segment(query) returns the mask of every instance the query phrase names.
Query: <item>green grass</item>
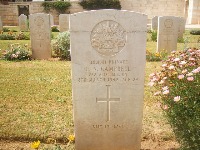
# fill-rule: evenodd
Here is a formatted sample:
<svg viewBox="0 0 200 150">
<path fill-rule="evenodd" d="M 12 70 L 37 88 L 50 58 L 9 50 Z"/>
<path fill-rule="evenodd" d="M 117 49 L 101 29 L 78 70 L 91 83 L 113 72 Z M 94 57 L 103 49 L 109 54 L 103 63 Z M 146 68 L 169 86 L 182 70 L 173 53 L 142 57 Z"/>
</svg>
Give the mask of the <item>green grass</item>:
<svg viewBox="0 0 200 150">
<path fill-rule="evenodd" d="M 60 61 L 34 61 L 16 62 L 0 61 L 0 80 L 1 84 L 0 89 L 1 93 L 0 102 L 1 100 L 0 111 L 1 116 L 0 123 L 1 128 L 0 133 L 0 138 L 27 139 L 39 139 L 45 142 L 49 137 L 64 142 L 69 134 L 73 133 L 72 109 L 71 86 L 70 62 Z M 148 76 L 151 72 L 159 67 L 160 62 L 148 62 L 146 66 L 145 91 L 145 101 L 143 127 L 143 138 L 151 138 L 152 135 L 162 140 L 167 137 L 167 139 L 173 139 L 173 134 L 171 129 L 162 115 L 159 108 L 156 108 L 156 101 L 152 95 L 148 86 L 146 86 L 148 82 Z M 155 128 L 155 122 L 156 124 L 156 128 L 159 128 L 159 133 Z"/>
<path fill-rule="evenodd" d="M 1 118 L 0 121 L 0 137 L 3 138 L 11 137 L 15 139 L 41 139 L 54 138 L 66 140 L 66 138 L 69 134 L 73 132 L 72 111 L 71 90 L 71 86 L 70 63 L 62 61 L 34 61 L 16 62 L 0 61 L 0 82 L 1 84 L 0 89 L 1 93 L 0 102 L 1 100 L 0 109 Z"/>
</svg>

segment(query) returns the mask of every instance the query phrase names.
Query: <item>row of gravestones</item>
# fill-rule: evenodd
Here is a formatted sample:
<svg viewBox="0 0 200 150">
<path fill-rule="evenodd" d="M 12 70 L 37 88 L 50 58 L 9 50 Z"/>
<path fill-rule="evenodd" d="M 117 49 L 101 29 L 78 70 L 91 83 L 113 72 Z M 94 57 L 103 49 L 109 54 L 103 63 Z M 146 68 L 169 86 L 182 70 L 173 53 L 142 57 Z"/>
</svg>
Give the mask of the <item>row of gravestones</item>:
<svg viewBox="0 0 200 150">
<path fill-rule="evenodd" d="M 18 19 L 19 27 L 20 31 L 27 31 L 28 29 L 28 23 L 27 16 L 23 14 L 21 14 Z M 53 16 L 50 14 L 49 13 L 50 21 L 50 26 L 53 26 L 54 24 Z"/>
<path fill-rule="evenodd" d="M 183 35 L 185 28 L 185 19 L 183 18 L 171 16 L 165 16 L 163 17 L 154 17 L 152 20 L 152 29 L 154 30 L 158 30 L 157 41 L 157 52 L 160 52 L 164 50 L 169 52 L 177 49 L 177 39 L 183 36 Z M 34 23 L 42 19 L 36 19 L 38 18 L 42 18 L 42 16 L 46 16 L 47 18 L 42 20 L 47 20 L 44 22 L 50 21 L 48 25 L 50 29 L 52 15 L 40 14 L 32 14 L 30 18 L 34 17 L 35 18 L 36 18 L 34 22 L 30 20 L 31 34 L 31 38 L 33 54 L 33 58 L 40 59 L 47 59 L 51 57 L 50 44 L 50 40 L 49 35 L 50 37 L 50 30 L 46 31 L 48 32 L 48 39 L 42 36 L 46 36 L 45 29 L 48 29 L 46 25 L 43 26 L 40 22 L 41 26 L 37 25 L 38 23 Z M 69 15 L 67 14 L 61 14 L 59 17 L 60 28 L 62 32 L 68 30 L 69 26 L 68 27 L 69 21 Z M 46 43 L 47 44 L 42 44 L 45 39 L 49 41 L 44 43 Z M 97 40 L 96 42 L 95 40 L 94 44 L 98 44 Z M 39 44 L 34 43 L 38 40 Z"/>
<path fill-rule="evenodd" d="M 68 27 L 69 21 L 69 15 L 67 14 L 60 14 L 59 17 L 59 22 L 60 30 L 61 32 L 66 31 L 69 29 L 69 25 Z M 27 31 L 28 29 L 28 23 L 27 16 L 23 14 L 21 14 L 18 19 L 19 27 L 20 31 Z M 54 20 L 52 15 L 50 14 L 49 13 L 50 19 L 50 25 L 53 26 L 54 24 Z M 2 30 L 3 26 L 2 27 L 1 16 L 0 18 L 0 30 Z"/>
<path fill-rule="evenodd" d="M 169 51 L 178 49 L 177 48 L 177 39 L 183 37 L 183 34 L 185 30 L 185 19 L 180 17 L 169 16 L 165 16 L 161 17 L 155 16 L 157 17 L 152 18 L 151 30 L 157 30 L 157 52 L 160 52 L 164 50 L 169 52 Z M 45 39 L 42 34 L 42 30 L 38 28 L 39 33 L 34 29 L 35 25 L 32 28 L 33 33 L 31 33 L 32 40 L 31 40 L 34 44 L 32 44 L 33 56 L 33 58 L 40 59 L 47 59 L 51 57 L 51 55 L 50 44 L 44 44 L 44 49 L 41 43 L 41 39 Z M 67 14 L 60 14 L 59 19 L 60 30 L 61 32 L 66 31 L 69 29 L 69 15 Z M 24 31 L 28 30 L 27 17 L 27 16 L 23 14 L 19 16 L 19 24 L 20 30 Z M 52 15 L 46 15 L 48 16 L 49 24 L 48 26 L 50 27 L 54 24 Z M 1 16 L 0 19 L 0 30 L 2 30 L 2 25 Z M 37 16 L 45 16 L 45 14 L 34 14 Z M 40 41 L 40 44 L 35 44 L 36 41 Z M 49 36 L 46 40 L 48 39 L 50 40 Z M 32 15 L 31 15 L 29 16 L 34 16 Z M 29 25 L 32 26 L 34 25 Z"/>
<path fill-rule="evenodd" d="M 177 48 L 177 42 L 178 38 L 183 38 L 183 34 L 185 31 L 185 23 L 186 23 L 185 19 L 181 17 L 168 16 L 164 16 L 160 17 L 156 16 L 152 18 L 151 30 L 157 30 L 157 52 L 160 52 L 164 50 L 168 51 L 168 52 L 172 50 L 176 50 Z"/>
<path fill-rule="evenodd" d="M 53 16 L 49 14 L 38 13 L 36 14 L 31 14 L 29 20 L 30 33 L 31 39 L 32 57 L 35 59 L 46 59 L 51 58 L 51 46 L 50 44 L 51 40 L 50 36 L 51 26 L 54 25 Z M 20 31 L 27 31 L 28 29 L 28 25 L 27 16 L 23 14 L 21 14 L 18 19 L 19 19 L 19 25 Z M 60 15 L 61 20 L 61 31 L 65 31 L 68 30 L 68 25 L 69 23 L 68 18 L 69 18 L 67 14 L 62 14 L 64 15 Z M 1 18 L 1 15 L 0 18 L 0 31 L 2 31 L 3 30 L 3 26 Z M 67 23 L 63 21 L 67 20 Z"/>
</svg>

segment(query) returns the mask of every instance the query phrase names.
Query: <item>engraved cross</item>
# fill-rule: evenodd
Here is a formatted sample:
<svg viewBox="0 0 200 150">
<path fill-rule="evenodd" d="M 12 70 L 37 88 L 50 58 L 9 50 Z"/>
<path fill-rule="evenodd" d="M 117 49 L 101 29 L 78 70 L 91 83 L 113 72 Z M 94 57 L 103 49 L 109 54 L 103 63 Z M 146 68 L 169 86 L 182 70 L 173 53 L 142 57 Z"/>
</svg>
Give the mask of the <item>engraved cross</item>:
<svg viewBox="0 0 200 150">
<path fill-rule="evenodd" d="M 169 45 L 169 43 L 171 40 L 167 35 L 167 39 L 166 37 L 164 41 L 168 43 L 166 44 Z"/>
<path fill-rule="evenodd" d="M 120 101 L 120 98 L 111 98 L 110 95 L 110 86 L 112 85 L 106 85 L 107 89 L 107 94 L 106 98 L 96 98 L 96 102 L 106 102 L 107 104 L 107 117 L 106 121 L 110 121 L 110 104 L 111 102 L 115 102 Z"/>
</svg>

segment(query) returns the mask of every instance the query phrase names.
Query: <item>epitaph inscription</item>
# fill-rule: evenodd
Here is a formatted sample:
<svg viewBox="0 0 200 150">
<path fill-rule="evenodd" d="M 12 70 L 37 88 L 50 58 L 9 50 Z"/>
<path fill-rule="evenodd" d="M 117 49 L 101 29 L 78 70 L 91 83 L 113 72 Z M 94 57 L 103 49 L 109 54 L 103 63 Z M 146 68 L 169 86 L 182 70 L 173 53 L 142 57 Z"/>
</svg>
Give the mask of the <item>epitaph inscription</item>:
<svg viewBox="0 0 200 150">
<path fill-rule="evenodd" d="M 34 21 L 34 22 L 36 26 L 37 30 L 35 30 L 34 36 L 37 41 L 39 42 L 39 46 L 42 47 L 43 41 L 43 40 L 48 39 L 49 39 L 49 33 L 46 33 L 45 30 L 44 18 L 43 18 L 39 16 L 35 18 Z"/>
<path fill-rule="evenodd" d="M 120 24 L 114 21 L 110 20 L 105 20 L 107 21 L 103 21 L 97 24 L 92 31 L 91 36 L 91 44 L 94 49 L 100 54 L 108 56 L 112 56 L 120 52 L 124 47 L 126 43 L 126 32 Z"/>
<path fill-rule="evenodd" d="M 98 83 L 107 82 L 111 83 L 113 82 L 128 83 L 137 84 L 139 79 L 139 77 L 137 74 L 134 76 L 132 75 L 133 69 L 135 69 L 138 67 L 131 68 L 129 65 L 130 62 L 127 60 L 111 60 L 113 59 L 106 60 L 103 59 L 99 60 L 92 60 L 90 61 L 90 65 L 83 67 L 83 71 L 85 72 L 84 76 L 78 75 L 76 81 L 78 83 Z"/>
</svg>

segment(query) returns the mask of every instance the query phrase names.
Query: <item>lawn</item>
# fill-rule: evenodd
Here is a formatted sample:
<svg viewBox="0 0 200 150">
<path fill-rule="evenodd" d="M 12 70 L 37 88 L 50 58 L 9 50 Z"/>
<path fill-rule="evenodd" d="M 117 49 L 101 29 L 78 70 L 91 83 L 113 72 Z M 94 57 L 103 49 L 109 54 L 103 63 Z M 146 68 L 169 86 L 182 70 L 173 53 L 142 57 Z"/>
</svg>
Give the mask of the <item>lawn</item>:
<svg viewBox="0 0 200 150">
<path fill-rule="evenodd" d="M 68 141 L 67 140 L 68 135 L 73 133 L 72 109 L 71 86 L 71 76 L 70 72 L 71 68 L 70 62 L 62 61 L 34 61 L 16 62 L 0 61 L 0 80 L 1 84 L 0 89 L 1 93 L 0 102 L 0 124 L 1 128 L 0 133 L 1 138 L 5 139 L 24 140 L 30 140 L 39 139 L 44 142 L 46 142 L 50 139 L 55 139 L 62 142 Z M 146 84 L 148 83 L 148 75 L 154 70 L 159 67 L 160 62 L 148 62 L 146 65 L 145 94 L 145 101 L 143 125 L 143 139 L 151 139 L 153 137 L 159 140 L 173 140 L 174 138 L 173 134 L 170 128 L 159 109 L 156 106 L 156 101 L 151 92 L 150 89 Z"/>
<path fill-rule="evenodd" d="M 11 62 L 3 60 L 0 60 L 0 105 L 0 139 L 27 140 L 40 140 L 43 142 L 47 142 L 52 139 L 61 142 L 66 143 L 68 135 L 72 134 L 74 129 L 72 113 L 73 105 L 72 107 L 71 86 L 71 62 L 67 61 L 38 61 Z M 157 105 L 158 98 L 153 97 L 152 90 L 147 86 L 149 74 L 156 70 L 158 70 L 161 62 L 147 62 L 146 65 L 144 107 L 143 127 L 142 140 L 168 141 L 175 141 L 174 135 L 169 125 L 165 119 L 160 108 Z M 31 45 L 29 40 L 0 40 L 0 55 L 3 50 L 7 49 L 9 44 L 18 43 Z M 187 46 L 194 47 L 199 47 L 197 40 L 200 36 L 191 36 L 186 31 L 184 37 L 190 36 L 190 42 Z M 156 42 L 147 42 L 147 49 L 153 52 L 156 50 Z M 178 49 L 184 49 L 184 44 L 179 42 Z M 71 148 L 73 150 L 73 144 Z"/>
</svg>

